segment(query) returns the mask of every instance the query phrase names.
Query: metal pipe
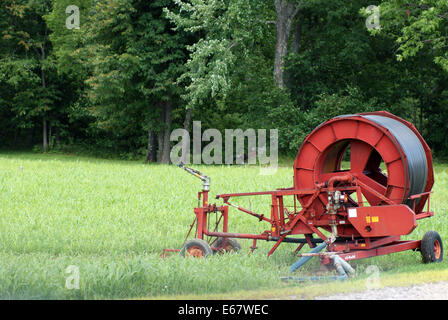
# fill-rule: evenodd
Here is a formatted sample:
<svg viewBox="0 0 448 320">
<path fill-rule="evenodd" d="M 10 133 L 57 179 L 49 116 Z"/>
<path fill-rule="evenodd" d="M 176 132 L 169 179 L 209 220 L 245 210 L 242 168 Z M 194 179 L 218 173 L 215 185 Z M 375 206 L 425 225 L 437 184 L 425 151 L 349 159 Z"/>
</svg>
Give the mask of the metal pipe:
<svg viewBox="0 0 448 320">
<path fill-rule="evenodd" d="M 339 176 L 335 176 L 329 179 L 328 182 L 328 186 L 329 190 L 334 190 L 334 184 L 337 182 L 352 182 L 354 178 L 353 177 L 351 174 L 346 174 Z"/>
<path fill-rule="evenodd" d="M 234 238 L 253 239 L 264 240 L 268 240 L 268 235 L 266 234 L 255 235 L 251 234 L 232 233 L 226 232 L 213 232 L 206 230 L 204 230 L 204 234 L 208 236 L 221 237 L 230 238 Z"/>
<path fill-rule="evenodd" d="M 283 242 L 288 243 L 308 243 L 306 239 L 300 238 L 289 238 L 287 237 L 283 239 Z M 310 239 L 310 242 L 315 244 L 324 242 L 324 240 L 320 239 Z M 272 237 L 267 241 L 278 241 L 280 237 Z"/>
<path fill-rule="evenodd" d="M 333 264 L 340 275 L 336 276 L 322 276 L 300 277 L 281 277 L 281 280 L 286 281 L 290 280 L 297 281 L 306 281 L 327 280 L 344 280 L 349 277 L 347 273 L 352 274 L 352 271 L 354 274 L 354 271 L 349 264 L 345 261 L 339 256 L 335 254 L 330 257 L 330 258 L 333 262 Z"/>
<path fill-rule="evenodd" d="M 355 274 L 355 270 L 343 259 L 338 255 L 334 255 L 330 257 L 331 260 L 332 258 L 336 267 L 336 264 L 340 265 L 347 274 L 348 272 L 348 275 L 352 275 Z M 339 270 L 338 271 L 339 273 Z"/>
<path fill-rule="evenodd" d="M 294 272 L 295 270 L 303 265 L 307 262 L 313 257 L 311 256 L 305 256 L 307 257 L 302 257 L 297 261 L 290 267 L 290 272 Z M 309 253 L 317 253 L 321 251 L 325 248 L 327 244 L 324 242 L 315 247 L 316 248 L 311 249 Z"/>
<path fill-rule="evenodd" d="M 203 183 L 203 191 L 209 191 L 210 189 L 210 178 L 199 171 L 192 168 L 186 167 L 181 163 L 177 165 L 178 166 L 194 176 L 200 179 Z"/>
</svg>

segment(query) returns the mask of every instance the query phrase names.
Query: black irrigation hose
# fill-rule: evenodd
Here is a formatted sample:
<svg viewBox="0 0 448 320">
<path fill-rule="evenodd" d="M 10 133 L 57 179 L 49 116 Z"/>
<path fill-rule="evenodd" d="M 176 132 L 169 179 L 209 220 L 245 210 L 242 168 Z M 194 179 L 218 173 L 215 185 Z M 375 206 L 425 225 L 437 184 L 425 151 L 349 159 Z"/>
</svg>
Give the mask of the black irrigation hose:
<svg viewBox="0 0 448 320">
<path fill-rule="evenodd" d="M 408 163 L 408 176 L 410 189 L 405 198 L 406 199 L 413 195 L 423 193 L 425 189 L 427 181 L 428 169 L 425 151 L 419 139 L 412 130 L 401 122 L 392 118 L 384 116 L 376 115 L 349 114 L 335 117 L 336 118 L 347 118 L 356 116 L 360 116 L 371 121 L 388 130 L 394 137 L 402 149 Z M 411 205 L 412 200 L 409 200 L 404 203 Z M 420 200 L 421 199 L 416 199 L 416 205 Z"/>
<path fill-rule="evenodd" d="M 362 117 L 374 122 L 389 131 L 394 137 L 402 148 L 403 152 L 407 159 L 409 178 L 408 176 L 410 188 L 406 198 L 410 197 L 410 196 L 424 192 L 427 180 L 428 170 L 426 156 L 424 149 L 419 139 L 412 130 L 401 122 L 392 118 L 376 115 L 363 115 Z"/>
</svg>

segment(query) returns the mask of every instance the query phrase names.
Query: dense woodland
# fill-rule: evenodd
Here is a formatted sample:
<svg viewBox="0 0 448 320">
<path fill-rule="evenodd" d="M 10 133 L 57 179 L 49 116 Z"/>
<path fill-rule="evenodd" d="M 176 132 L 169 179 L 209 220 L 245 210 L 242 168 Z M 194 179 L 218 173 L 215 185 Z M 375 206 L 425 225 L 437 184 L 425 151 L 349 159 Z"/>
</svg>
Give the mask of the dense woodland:
<svg viewBox="0 0 448 320">
<path fill-rule="evenodd" d="M 202 129 L 251 128 L 277 128 L 279 132 L 279 155 L 294 156 L 303 139 L 316 125 L 333 116 L 364 111 L 386 110 L 413 122 L 427 140 L 436 156 L 442 158 L 448 154 L 448 0 L 411 1 L 407 0 L 376 1 L 372 0 L 152 0 L 0 0 L 0 148 L 76 152 L 125 158 L 143 158 L 150 162 L 169 163 L 170 134 L 175 127 L 191 130 L 193 120 L 201 121 Z M 379 27 L 370 27 L 372 11 L 367 9 L 371 5 L 379 6 Z"/>
</svg>

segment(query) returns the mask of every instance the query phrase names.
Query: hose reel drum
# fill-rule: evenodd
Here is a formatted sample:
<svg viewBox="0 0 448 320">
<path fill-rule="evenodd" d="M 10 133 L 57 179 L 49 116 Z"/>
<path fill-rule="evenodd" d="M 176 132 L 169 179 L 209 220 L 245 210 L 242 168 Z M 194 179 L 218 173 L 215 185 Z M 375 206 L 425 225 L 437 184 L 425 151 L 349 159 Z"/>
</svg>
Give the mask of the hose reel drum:
<svg viewBox="0 0 448 320">
<path fill-rule="evenodd" d="M 346 173 L 352 175 L 361 182 L 362 199 L 357 199 L 355 194 L 348 194 L 348 201 L 354 205 L 362 201 L 369 206 L 379 206 L 389 204 L 405 204 L 414 209 L 415 214 L 421 213 L 428 196 L 424 195 L 414 200 L 412 196 L 430 191 L 434 183 L 431 151 L 428 146 L 414 126 L 408 122 L 387 112 L 379 112 L 338 116 L 321 124 L 306 137 L 297 155 L 294 166 L 294 189 L 301 189 L 312 188 L 320 183 L 324 183 L 333 177 Z M 328 198 L 322 193 L 312 204 L 314 212 L 318 217 L 325 214 Z M 309 200 L 309 196 L 298 196 L 299 201 L 303 204 Z"/>
</svg>

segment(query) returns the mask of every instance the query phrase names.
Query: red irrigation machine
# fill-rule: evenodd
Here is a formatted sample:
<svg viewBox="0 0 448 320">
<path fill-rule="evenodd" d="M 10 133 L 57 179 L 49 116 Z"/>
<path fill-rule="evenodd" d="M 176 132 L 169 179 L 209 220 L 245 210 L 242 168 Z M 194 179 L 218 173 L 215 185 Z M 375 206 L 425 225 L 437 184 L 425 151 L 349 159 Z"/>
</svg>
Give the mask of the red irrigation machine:
<svg viewBox="0 0 448 320">
<path fill-rule="evenodd" d="M 211 180 L 197 170 L 178 165 L 202 180 L 204 189 L 198 193 L 198 201 L 203 203 L 194 209 L 195 217 L 182 248 L 178 250 L 166 249 L 164 254 L 170 251 L 178 251 L 185 256 L 203 257 L 218 252 L 237 250 L 241 248 L 236 239 L 252 239 L 252 252 L 258 240 L 273 241 L 274 245 L 267 255 L 272 255 L 281 243 L 297 243 L 296 254 L 306 245 L 312 249 L 307 253 L 297 255 L 301 257 L 291 268 L 291 272 L 314 256 L 318 256 L 322 265 L 334 265 L 342 276 L 353 271 L 346 261 L 354 260 L 409 250 L 420 250 L 424 263 L 441 261 L 443 257 L 442 240 L 436 231 L 427 231 L 421 240 L 402 240 L 401 236 L 408 235 L 416 228 L 418 220 L 434 216 L 429 206 L 434 177 L 431 150 L 414 126 L 410 123 L 385 111 L 338 116 L 319 125 L 307 136 L 298 152 L 294 165 L 294 187 L 272 191 L 220 194 L 215 198 L 223 200 L 223 205 L 210 204 L 207 199 Z M 231 233 L 228 229 L 229 207 L 232 207 L 268 224 L 269 229 L 260 234 Z M 261 214 L 231 203 L 231 199 L 239 197 L 254 197 L 269 196 L 272 201 L 270 215 Z M 212 213 L 218 217 L 215 225 L 209 228 L 209 217 Z M 194 230 L 194 238 L 187 241 Z M 285 205 L 287 200 L 294 205 Z"/>
</svg>

